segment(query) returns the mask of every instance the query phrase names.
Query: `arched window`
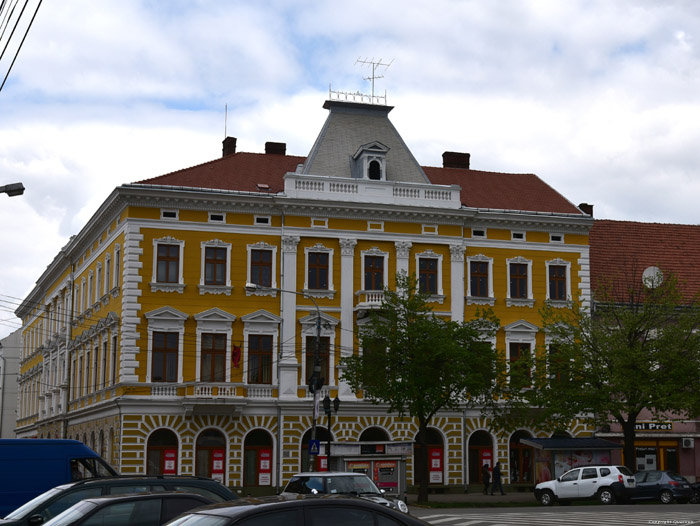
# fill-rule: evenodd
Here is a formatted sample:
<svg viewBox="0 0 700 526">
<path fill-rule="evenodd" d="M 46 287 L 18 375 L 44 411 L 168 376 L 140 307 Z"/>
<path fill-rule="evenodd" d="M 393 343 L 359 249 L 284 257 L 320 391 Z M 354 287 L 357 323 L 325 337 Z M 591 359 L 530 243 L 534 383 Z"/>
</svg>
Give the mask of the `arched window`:
<svg viewBox="0 0 700 526">
<path fill-rule="evenodd" d="M 427 428 L 427 450 L 429 471 L 428 474 L 430 484 L 443 484 L 444 460 L 444 448 L 442 436 L 435 428 Z M 418 433 L 415 437 L 414 456 L 414 473 L 415 483 L 420 484 L 421 475 L 419 470 L 416 463 L 420 461 L 422 455 L 421 446 L 418 442 Z"/>
<path fill-rule="evenodd" d="M 250 432 L 245 438 L 244 451 L 244 470 L 243 485 L 248 487 L 253 486 L 272 486 L 272 459 L 273 444 L 271 435 L 266 431 L 261 429 L 257 429 Z"/>
<path fill-rule="evenodd" d="M 390 439 L 386 431 L 378 427 L 371 427 L 364 430 L 361 434 L 359 438 L 359 442 L 386 442 L 390 440 Z"/>
<path fill-rule="evenodd" d="M 534 456 L 532 447 L 522 444 L 520 440 L 531 438 L 531 433 L 521 430 L 516 432 L 511 436 L 510 443 L 510 484 L 525 483 L 532 483 L 534 479 Z"/>
<path fill-rule="evenodd" d="M 491 435 L 487 431 L 479 430 L 474 433 L 470 436 L 468 445 L 469 457 L 469 483 L 483 483 L 482 474 L 482 467 L 487 464 L 491 470 L 495 462 L 493 455 L 493 443 Z"/>
<path fill-rule="evenodd" d="M 147 451 L 147 474 L 151 475 L 164 474 L 177 474 L 178 439 L 173 431 L 166 429 L 161 429 L 152 433 L 148 440 Z"/>
<path fill-rule="evenodd" d="M 300 455 L 301 462 L 300 471 L 317 471 L 321 468 L 318 464 L 318 455 L 313 457 L 314 465 L 310 467 L 309 443 L 311 439 L 312 430 L 308 430 L 303 436 L 302 439 Z M 327 444 L 329 440 L 333 441 L 332 434 L 331 436 L 325 427 L 317 426 L 316 429 L 316 438 L 324 448 L 323 444 Z"/>
<path fill-rule="evenodd" d="M 226 449 L 225 451 L 226 442 L 222 433 L 215 429 L 206 429 L 198 436 L 196 444 L 196 452 L 195 475 L 204 477 L 213 478 L 225 484 Z"/>
<path fill-rule="evenodd" d="M 372 160 L 369 164 L 368 171 L 368 178 L 371 180 L 382 180 L 381 166 L 380 162 L 376 160 Z"/>
</svg>

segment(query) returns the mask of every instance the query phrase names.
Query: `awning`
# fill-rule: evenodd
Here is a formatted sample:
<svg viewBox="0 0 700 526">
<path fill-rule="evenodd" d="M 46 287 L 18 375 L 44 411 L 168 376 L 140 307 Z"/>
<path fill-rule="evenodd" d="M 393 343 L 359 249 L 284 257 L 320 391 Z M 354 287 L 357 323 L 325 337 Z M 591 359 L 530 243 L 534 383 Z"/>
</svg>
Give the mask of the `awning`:
<svg viewBox="0 0 700 526">
<path fill-rule="evenodd" d="M 553 451 L 554 450 L 565 450 L 569 451 L 578 450 L 618 450 L 624 448 L 621 444 L 611 441 L 599 438 L 589 437 L 591 438 L 578 438 L 562 437 L 560 438 L 538 438 L 520 439 L 520 443 L 531 446 L 537 449 Z"/>
</svg>

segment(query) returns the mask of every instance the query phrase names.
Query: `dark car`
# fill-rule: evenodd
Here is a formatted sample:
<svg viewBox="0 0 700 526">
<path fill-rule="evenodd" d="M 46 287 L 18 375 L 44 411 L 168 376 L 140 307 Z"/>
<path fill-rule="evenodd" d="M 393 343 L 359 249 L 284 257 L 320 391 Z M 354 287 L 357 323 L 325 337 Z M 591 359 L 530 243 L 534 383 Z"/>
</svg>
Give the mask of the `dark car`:
<svg viewBox="0 0 700 526">
<path fill-rule="evenodd" d="M 688 502 L 693 498 L 693 491 L 688 480 L 674 472 L 661 470 L 648 470 L 635 473 L 636 486 L 630 497 L 631 501 L 652 500 L 658 500 L 663 503 L 667 504 L 676 501 L 681 503 Z"/>
<path fill-rule="evenodd" d="M 391 497 L 382 492 L 368 476 L 362 473 L 346 472 L 309 472 L 293 475 L 280 495 L 291 499 L 299 495 L 331 495 L 335 494 L 356 496 L 396 509 L 401 512 L 408 513 L 408 507 L 405 502 L 398 498 Z"/>
<path fill-rule="evenodd" d="M 168 475 L 152 476 L 142 475 L 140 476 L 121 476 L 87 479 L 58 486 L 45 492 L 8 514 L 4 519 L 0 519 L 0 526 L 38 526 L 51 519 L 83 499 L 108 495 L 168 491 L 181 491 L 200 494 L 217 503 L 238 498 L 231 490 L 217 481 L 203 477 Z"/>
<path fill-rule="evenodd" d="M 229 503 L 215 504 L 186 513 L 170 522 L 167 526 L 233 526 L 237 525 L 254 526 L 265 526 L 281 524 L 287 526 L 428 526 L 427 522 L 383 505 L 360 498 L 340 495 L 306 496 L 301 495 L 294 498 L 285 498 L 280 496 L 238 499 Z"/>
<path fill-rule="evenodd" d="M 213 500 L 200 494 L 180 492 L 161 492 L 159 493 L 144 493 L 115 495 L 85 499 L 77 503 L 46 523 L 47 526 L 159 526 L 190 510 L 211 504 Z"/>
</svg>

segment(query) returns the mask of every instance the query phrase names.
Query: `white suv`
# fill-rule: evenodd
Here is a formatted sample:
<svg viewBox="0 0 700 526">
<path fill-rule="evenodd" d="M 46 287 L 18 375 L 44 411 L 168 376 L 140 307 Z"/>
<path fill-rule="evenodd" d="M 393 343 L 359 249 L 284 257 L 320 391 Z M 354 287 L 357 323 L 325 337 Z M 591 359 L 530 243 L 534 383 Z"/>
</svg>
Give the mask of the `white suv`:
<svg viewBox="0 0 700 526">
<path fill-rule="evenodd" d="M 625 501 L 636 486 L 634 475 L 624 466 L 609 466 L 582 466 L 569 470 L 555 480 L 548 481 L 537 484 L 535 488 L 535 498 L 546 506 L 551 506 L 556 500 L 565 502 L 576 499 L 591 499 L 596 498 L 605 504 L 611 504 L 617 501 Z"/>
</svg>

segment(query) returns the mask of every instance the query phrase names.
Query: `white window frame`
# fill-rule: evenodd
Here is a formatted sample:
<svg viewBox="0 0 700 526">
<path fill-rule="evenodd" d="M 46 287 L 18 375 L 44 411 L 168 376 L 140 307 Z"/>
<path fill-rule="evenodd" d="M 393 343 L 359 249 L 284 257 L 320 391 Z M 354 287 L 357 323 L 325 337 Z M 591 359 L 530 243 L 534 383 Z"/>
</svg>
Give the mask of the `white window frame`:
<svg viewBox="0 0 700 526">
<path fill-rule="evenodd" d="M 467 305 L 485 305 L 494 306 L 495 302 L 495 296 L 493 284 L 493 272 L 494 262 L 493 258 L 488 257 L 482 254 L 478 254 L 473 256 L 467 256 Z M 471 261 L 488 264 L 488 297 L 474 297 L 471 293 Z"/>
<path fill-rule="evenodd" d="M 195 376 L 198 382 L 203 382 L 201 376 L 202 334 L 225 334 L 227 339 L 226 343 L 225 358 L 225 373 L 223 383 L 231 383 L 232 355 L 232 325 L 237 316 L 228 313 L 218 308 L 213 308 L 193 316 L 197 323 L 196 334 L 196 358 Z"/>
<path fill-rule="evenodd" d="M 422 224 L 422 235 L 438 235 L 438 225 L 436 224 Z"/>
<path fill-rule="evenodd" d="M 303 384 L 299 387 L 309 389 L 305 381 L 311 376 L 311 372 L 306 370 L 306 358 L 309 351 L 306 344 L 307 337 L 316 337 L 316 323 L 317 313 L 313 312 L 299 320 L 302 326 L 301 334 L 302 341 L 301 377 Z M 336 328 L 340 320 L 321 312 L 320 335 L 321 339 L 325 337 L 329 338 L 329 373 L 336 368 L 335 359 L 335 354 Z M 326 387 L 332 387 L 336 385 L 335 378 L 326 378 Z"/>
<path fill-rule="evenodd" d="M 442 304 L 444 300 L 443 279 L 443 274 L 442 270 L 443 266 L 443 255 L 436 253 L 429 248 L 428 250 L 415 254 L 415 261 L 416 277 L 419 278 L 419 267 L 420 259 L 438 259 L 437 272 L 437 293 L 429 295 L 429 300 L 435 302 Z M 418 281 L 415 285 L 419 286 Z M 363 276 L 364 274 L 364 268 L 363 270 Z"/>
<path fill-rule="evenodd" d="M 105 257 L 104 266 L 105 270 L 104 275 L 104 285 L 103 296 L 108 294 L 111 289 L 112 285 L 113 276 L 112 275 L 113 270 L 112 267 L 112 256 L 108 253 Z"/>
<path fill-rule="evenodd" d="M 171 386 L 177 383 L 183 383 L 184 347 L 185 329 L 184 325 L 189 316 L 182 312 L 171 307 L 162 307 L 144 314 L 147 320 L 148 348 L 146 378 L 147 383 L 152 383 L 152 370 L 153 332 L 177 332 L 179 336 L 178 339 L 178 369 L 176 382 L 157 382 L 153 385 L 164 385 Z"/>
<path fill-rule="evenodd" d="M 510 369 L 511 365 L 510 356 L 510 343 L 524 343 L 529 344 L 531 356 L 534 360 L 531 368 L 530 377 L 532 382 L 530 388 L 533 385 L 536 377 L 535 357 L 536 349 L 536 335 L 540 328 L 524 320 L 519 320 L 504 327 L 505 337 L 505 351 L 507 380 L 510 384 Z"/>
<path fill-rule="evenodd" d="M 254 218 L 254 225 L 257 226 L 271 226 L 271 216 L 267 215 L 255 215 Z"/>
<path fill-rule="evenodd" d="M 165 292 L 177 292 L 181 294 L 184 292 L 185 285 L 183 276 L 184 272 L 184 255 L 185 241 L 179 240 L 170 236 L 164 237 L 153 240 L 153 269 L 152 279 L 150 284 L 152 292 L 158 291 Z M 179 245 L 179 256 L 178 261 L 179 265 L 178 276 L 178 283 L 161 283 L 157 281 L 158 246 L 159 244 L 175 245 Z"/>
<path fill-rule="evenodd" d="M 311 228 L 323 228 L 327 229 L 328 227 L 328 218 L 326 217 L 312 217 L 311 220 Z"/>
<path fill-rule="evenodd" d="M 242 380 L 244 384 L 251 386 L 261 386 L 275 388 L 278 384 L 278 368 L 275 364 L 279 361 L 277 354 L 279 334 L 279 327 L 282 320 L 281 318 L 266 311 L 261 310 L 241 318 L 244 324 L 243 337 L 243 349 L 241 358 L 243 362 L 242 373 L 243 375 Z M 248 384 L 248 367 L 249 363 L 248 359 L 249 335 L 267 335 L 272 336 L 272 365 L 271 384 Z"/>
<path fill-rule="evenodd" d="M 365 285 L 364 261 L 366 256 L 379 256 L 383 257 L 383 289 L 388 288 L 388 273 L 389 253 L 381 250 L 377 247 L 373 247 L 370 249 L 361 251 L 361 266 L 360 270 L 361 274 L 361 281 L 362 291 L 367 292 Z M 374 292 L 381 292 L 379 291 L 371 291 Z"/>
<path fill-rule="evenodd" d="M 335 294 L 335 291 L 333 279 L 333 262 L 334 250 L 319 243 L 313 246 L 304 248 L 305 265 L 303 290 L 304 294 L 316 297 L 327 298 L 333 298 Z M 328 289 L 309 289 L 308 279 L 309 267 L 309 253 L 328 253 Z"/>
<path fill-rule="evenodd" d="M 506 259 L 507 282 L 506 280 L 507 290 L 506 304 L 508 307 L 517 306 L 527 306 L 531 308 L 534 306 L 534 299 L 532 287 L 532 261 L 521 256 L 516 256 L 518 257 Z M 511 298 L 510 279 L 510 266 L 512 263 L 517 264 L 526 264 L 528 273 L 527 278 L 527 285 L 528 289 L 527 294 L 527 298 Z"/>
<path fill-rule="evenodd" d="M 121 245 L 117 244 L 114 249 L 114 255 L 113 278 L 112 288 L 114 289 L 120 286 L 121 280 L 120 274 L 121 270 Z"/>
<path fill-rule="evenodd" d="M 201 250 L 200 281 L 199 286 L 200 295 L 205 294 L 223 294 L 230 296 L 232 290 L 230 274 L 231 274 L 231 250 L 232 244 L 224 242 L 218 239 L 201 242 L 200 246 Z M 225 285 L 209 285 L 205 283 L 206 257 L 206 248 L 226 248 L 226 261 L 225 268 L 226 270 Z"/>
<path fill-rule="evenodd" d="M 276 272 L 278 247 L 264 242 L 259 242 L 247 245 L 247 277 L 246 282 L 251 284 L 251 256 L 252 250 L 268 250 L 272 252 L 271 283 L 271 288 L 273 289 L 277 288 Z M 277 293 L 277 290 L 260 289 L 253 291 L 246 290 L 246 295 L 271 296 L 276 297 Z"/>
<path fill-rule="evenodd" d="M 557 259 L 551 260 L 545 262 L 546 290 L 546 297 L 552 306 L 562 308 L 570 306 L 572 298 L 571 291 L 571 262 L 558 258 Z M 550 295 L 549 270 L 550 266 L 565 266 L 566 292 L 566 300 L 556 300 L 551 298 Z"/>
<path fill-rule="evenodd" d="M 211 210 L 208 214 L 208 222 L 213 223 L 225 224 L 226 223 L 226 219 L 227 217 L 225 212 L 211 212 Z M 223 218 L 221 219 L 213 219 L 213 216 L 220 216 Z"/>
<path fill-rule="evenodd" d="M 367 222 L 367 231 L 374 231 L 383 232 L 384 230 L 384 221 L 371 221 L 371 220 Z"/>
<path fill-rule="evenodd" d="M 178 221 L 179 219 L 179 210 L 175 209 L 161 209 L 161 220 L 170 221 Z M 174 214 L 174 217 L 166 217 L 166 214 Z"/>
<path fill-rule="evenodd" d="M 527 241 L 527 235 L 525 231 L 511 231 L 511 240 L 514 241 L 519 242 L 523 242 Z"/>
<path fill-rule="evenodd" d="M 550 233 L 550 243 L 564 244 L 565 242 L 565 235 L 562 233 L 557 232 L 554 232 Z M 555 239 L 555 237 L 559 237 L 561 239 Z"/>
</svg>

